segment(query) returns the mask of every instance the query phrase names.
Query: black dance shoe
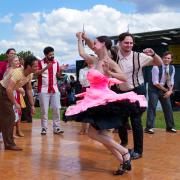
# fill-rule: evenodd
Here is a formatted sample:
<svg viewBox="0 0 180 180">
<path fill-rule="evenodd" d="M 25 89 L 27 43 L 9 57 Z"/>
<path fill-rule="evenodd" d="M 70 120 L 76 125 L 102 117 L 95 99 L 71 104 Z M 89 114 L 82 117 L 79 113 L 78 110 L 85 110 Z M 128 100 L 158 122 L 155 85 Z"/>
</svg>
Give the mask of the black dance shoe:
<svg viewBox="0 0 180 180">
<path fill-rule="evenodd" d="M 124 162 L 122 168 L 124 171 L 130 171 L 132 169 L 131 164 L 131 156 L 129 152 L 129 151 L 123 155 L 123 159 L 124 159 L 125 154 L 126 155 L 129 155 L 129 159 L 125 161 L 123 160 Z"/>
<path fill-rule="evenodd" d="M 129 152 L 128 152 L 124 154 L 123 157 L 128 154 L 129 154 L 129 160 L 125 160 L 127 161 L 122 160 L 125 161 L 122 163 L 124 164 L 121 164 L 119 168 L 117 169 L 119 170 L 114 171 L 113 175 L 123 175 L 126 171 L 130 171 L 132 169 L 131 164 L 131 158 Z"/>
<path fill-rule="evenodd" d="M 123 175 L 125 171 L 123 169 L 123 164 L 121 164 L 119 168 L 117 168 L 119 169 L 115 171 L 114 170 L 113 175 Z"/>
</svg>

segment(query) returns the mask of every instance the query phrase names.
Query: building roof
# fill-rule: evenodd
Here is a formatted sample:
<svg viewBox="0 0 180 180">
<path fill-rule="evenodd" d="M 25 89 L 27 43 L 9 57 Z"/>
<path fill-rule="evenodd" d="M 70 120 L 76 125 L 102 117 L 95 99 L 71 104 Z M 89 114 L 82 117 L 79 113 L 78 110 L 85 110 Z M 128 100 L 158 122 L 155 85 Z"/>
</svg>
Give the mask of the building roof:
<svg viewBox="0 0 180 180">
<path fill-rule="evenodd" d="M 139 33 L 135 33 L 133 34 L 135 38 L 135 44 L 139 46 L 143 45 L 144 46 L 148 46 L 165 45 L 180 44 L 180 28 L 175 28 L 177 29 L 171 29 L 155 31 Z M 110 38 L 115 41 L 115 44 L 118 40 L 118 36 L 111 36 Z"/>
</svg>

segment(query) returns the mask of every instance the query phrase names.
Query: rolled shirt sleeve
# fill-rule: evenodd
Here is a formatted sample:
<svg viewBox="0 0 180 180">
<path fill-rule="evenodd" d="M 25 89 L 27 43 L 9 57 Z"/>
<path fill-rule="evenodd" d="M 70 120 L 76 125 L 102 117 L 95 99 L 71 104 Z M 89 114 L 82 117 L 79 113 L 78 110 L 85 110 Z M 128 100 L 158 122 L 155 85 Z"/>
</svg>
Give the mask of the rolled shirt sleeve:
<svg viewBox="0 0 180 180">
<path fill-rule="evenodd" d="M 144 53 L 140 53 L 140 57 L 139 60 L 140 58 L 140 63 L 142 67 L 152 65 L 153 59 L 152 57 L 145 54 Z"/>
<path fill-rule="evenodd" d="M 152 73 L 152 81 L 153 85 L 159 84 L 159 70 L 158 66 L 153 66 L 151 73 Z"/>
<path fill-rule="evenodd" d="M 172 86 L 174 86 L 174 82 L 175 70 L 175 69 L 173 65 L 173 71 L 171 76 L 171 80 Z"/>
</svg>

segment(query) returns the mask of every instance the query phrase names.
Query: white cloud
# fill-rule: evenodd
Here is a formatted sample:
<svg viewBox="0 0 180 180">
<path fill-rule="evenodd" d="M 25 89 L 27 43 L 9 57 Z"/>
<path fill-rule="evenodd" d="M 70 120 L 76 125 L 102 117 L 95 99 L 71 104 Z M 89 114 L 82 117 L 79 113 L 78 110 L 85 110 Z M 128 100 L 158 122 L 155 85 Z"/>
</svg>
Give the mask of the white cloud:
<svg viewBox="0 0 180 180">
<path fill-rule="evenodd" d="M 11 19 L 13 15 L 14 14 L 10 13 L 4 16 L 5 17 L 0 17 L 0 23 L 9 24 L 13 23 L 12 22 L 12 19 Z"/>
<path fill-rule="evenodd" d="M 40 28 L 39 29 L 40 23 L 40 13 L 33 13 L 31 14 L 22 14 L 22 19 L 19 23 L 15 24 L 14 29 L 17 34 L 18 35 L 19 35 L 22 40 L 22 36 L 23 38 L 34 39 L 39 38 Z"/>
<path fill-rule="evenodd" d="M 56 56 L 60 59 L 62 63 L 72 62 L 79 58 L 77 50 L 77 43 L 75 35 L 76 31 L 81 31 L 84 23 L 86 33 L 91 37 L 95 37 L 101 35 L 117 35 L 127 30 L 128 24 L 131 33 L 137 32 L 141 32 L 174 28 L 178 28 L 179 26 L 180 13 L 176 12 L 163 12 L 147 14 L 141 14 L 137 13 L 133 14 L 125 14 L 120 12 L 115 9 L 108 7 L 104 5 L 96 5 L 90 9 L 81 11 L 73 9 L 62 8 L 56 9 L 51 12 L 47 13 L 43 13 L 39 12 L 30 14 L 22 14 L 22 20 L 15 24 L 14 29 L 16 39 L 11 41 L 1 40 L 0 43 L 0 48 L 6 48 L 13 47 L 17 49 L 17 51 L 25 50 L 29 50 L 39 57 L 43 57 L 43 48 L 50 45 L 54 47 Z"/>
</svg>

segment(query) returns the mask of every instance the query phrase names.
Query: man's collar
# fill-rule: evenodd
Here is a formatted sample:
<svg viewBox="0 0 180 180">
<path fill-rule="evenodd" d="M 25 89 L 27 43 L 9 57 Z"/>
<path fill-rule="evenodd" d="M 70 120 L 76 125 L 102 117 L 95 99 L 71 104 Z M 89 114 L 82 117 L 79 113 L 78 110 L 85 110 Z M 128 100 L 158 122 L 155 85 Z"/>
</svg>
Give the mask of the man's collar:
<svg viewBox="0 0 180 180">
<path fill-rule="evenodd" d="M 127 56 L 123 56 L 120 50 L 118 51 L 119 59 L 120 60 L 126 59 L 126 60 L 133 55 L 133 51 L 131 51 L 131 53 Z"/>
</svg>

